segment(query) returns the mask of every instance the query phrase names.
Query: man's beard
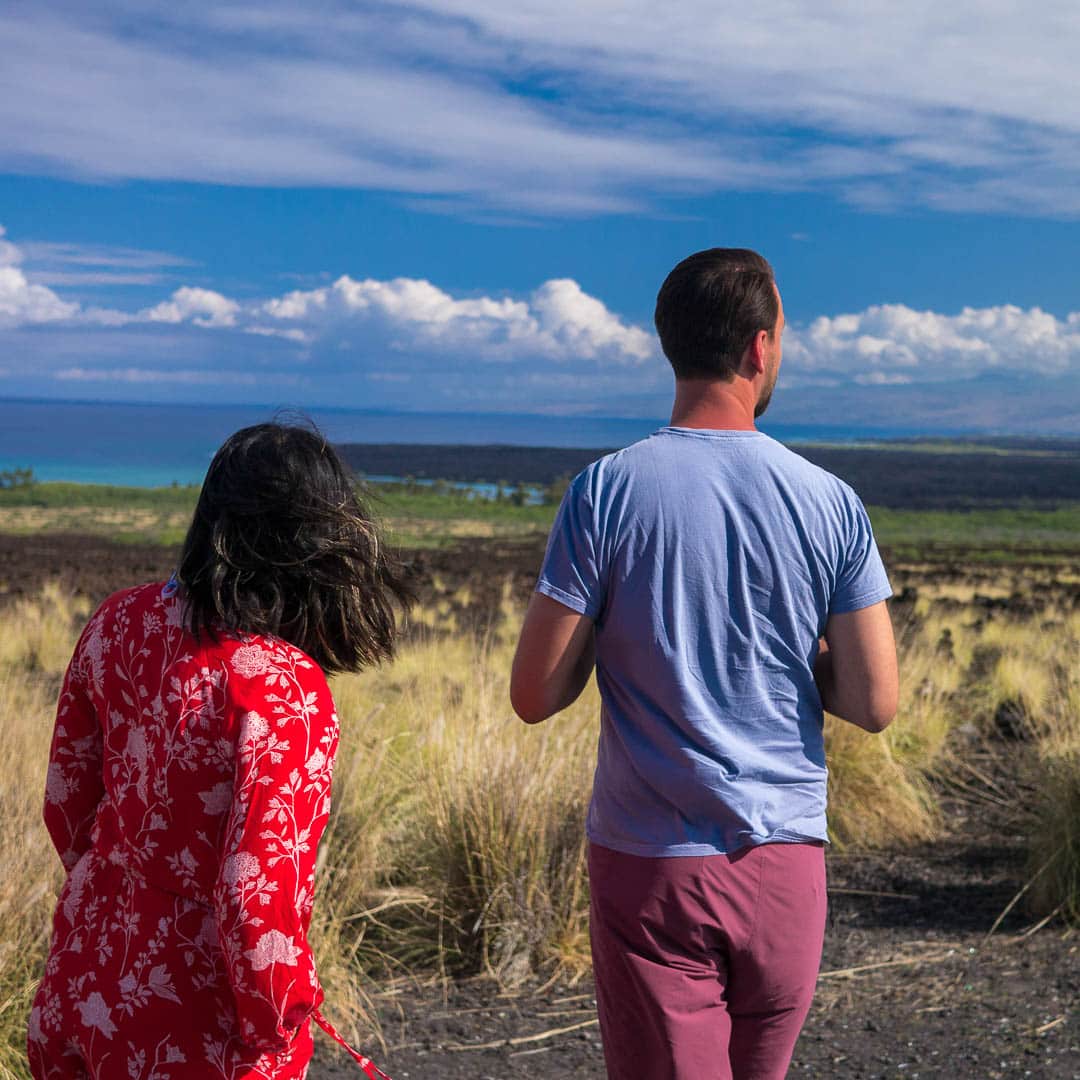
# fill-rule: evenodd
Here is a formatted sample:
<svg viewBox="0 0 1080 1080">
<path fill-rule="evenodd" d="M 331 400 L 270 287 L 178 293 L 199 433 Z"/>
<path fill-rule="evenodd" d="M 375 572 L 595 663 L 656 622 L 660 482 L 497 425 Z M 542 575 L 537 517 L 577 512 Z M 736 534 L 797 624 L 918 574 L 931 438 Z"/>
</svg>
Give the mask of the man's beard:
<svg viewBox="0 0 1080 1080">
<path fill-rule="evenodd" d="M 755 406 L 754 415 L 755 419 L 761 417 L 765 412 L 771 400 L 777 379 L 779 364 L 773 368 L 769 381 L 763 390 Z"/>
</svg>

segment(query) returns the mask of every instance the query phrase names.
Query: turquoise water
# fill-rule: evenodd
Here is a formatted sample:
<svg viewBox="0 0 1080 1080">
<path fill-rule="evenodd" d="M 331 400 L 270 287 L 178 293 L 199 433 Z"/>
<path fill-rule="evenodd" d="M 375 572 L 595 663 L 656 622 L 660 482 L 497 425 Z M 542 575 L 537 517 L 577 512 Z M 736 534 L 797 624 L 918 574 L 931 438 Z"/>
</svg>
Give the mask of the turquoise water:
<svg viewBox="0 0 1080 1080">
<path fill-rule="evenodd" d="M 137 404 L 0 399 L 0 470 L 30 467 L 38 479 L 145 486 L 200 483 L 214 451 L 229 434 L 241 427 L 274 418 L 276 410 L 257 406 L 141 405 Z M 305 412 L 334 442 L 455 444 L 611 448 L 627 445 L 667 422 L 665 418 L 554 417 L 525 414 L 403 413 L 313 408 Z M 850 440 L 923 434 L 919 431 L 766 425 L 762 428 L 783 441 Z"/>
</svg>

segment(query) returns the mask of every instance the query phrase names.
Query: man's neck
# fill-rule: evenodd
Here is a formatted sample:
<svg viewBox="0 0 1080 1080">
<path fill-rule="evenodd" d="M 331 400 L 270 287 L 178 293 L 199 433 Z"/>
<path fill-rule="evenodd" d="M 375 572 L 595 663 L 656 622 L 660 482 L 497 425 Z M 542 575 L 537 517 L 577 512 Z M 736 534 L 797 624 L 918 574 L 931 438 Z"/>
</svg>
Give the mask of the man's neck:
<svg viewBox="0 0 1080 1080">
<path fill-rule="evenodd" d="M 720 430 L 756 430 L 754 410 L 756 404 L 746 380 L 737 377 L 730 382 L 710 379 L 677 379 L 675 398 L 670 421 L 671 426 L 690 428 Z"/>
</svg>

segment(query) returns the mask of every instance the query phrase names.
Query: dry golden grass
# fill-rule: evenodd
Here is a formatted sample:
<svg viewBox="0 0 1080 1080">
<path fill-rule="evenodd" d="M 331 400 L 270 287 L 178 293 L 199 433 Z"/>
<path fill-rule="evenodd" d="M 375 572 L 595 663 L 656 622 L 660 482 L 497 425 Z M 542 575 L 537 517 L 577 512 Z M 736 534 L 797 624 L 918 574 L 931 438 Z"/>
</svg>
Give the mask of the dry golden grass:
<svg viewBox="0 0 1080 1080">
<path fill-rule="evenodd" d="M 75 598 L 53 583 L 44 588 L 40 597 L 34 600 L 20 600 L 3 612 L 4 633 L 0 633 L 0 671 L 12 677 L 23 674 L 33 677 L 42 675 L 58 680 L 63 676 L 76 639 L 83 623 L 89 615 L 89 603 L 83 598 Z M 51 735 L 51 722 L 48 728 Z"/>
<path fill-rule="evenodd" d="M 53 906 L 64 875 L 41 821 L 41 805 L 54 707 L 59 684 L 80 625 L 87 613 L 84 605 L 74 604 L 54 588 L 37 603 L 22 603 L 5 611 L 0 642 L 0 741 L 10 766 L 0 774 L 0 818 L 6 826 L 0 833 L 0 967 L 0 1080 L 28 1077 L 24 1048 L 25 1020 L 46 953 Z"/>
<path fill-rule="evenodd" d="M 165 511 L 139 508 L 123 509 L 92 506 L 54 507 L 48 506 L 0 506 L 0 532 L 18 535 L 39 535 L 45 532 L 68 532 L 110 537 L 128 535 L 150 539 L 164 533 L 172 540 L 182 538 L 190 521 L 190 511 Z"/>
<path fill-rule="evenodd" d="M 974 619 L 971 612 L 927 618 L 921 629 L 929 640 L 948 630 L 953 663 L 940 666 L 959 675 L 953 706 L 957 720 L 969 720 L 989 732 L 1003 724 L 1014 743 L 1017 775 L 1028 780 L 1033 791 L 1029 805 L 1015 808 L 1028 836 L 1028 874 L 1026 898 L 1031 911 L 1042 916 L 1058 912 L 1074 923 L 1080 923 L 1080 610 L 1048 607 L 1035 616 L 1020 618 L 1007 615 Z M 903 667 L 911 671 L 914 656 L 909 650 L 903 657 Z"/>
<path fill-rule="evenodd" d="M 954 699 L 962 678 L 960 664 L 943 656 L 939 644 L 943 626 L 919 623 L 900 629 L 900 700 L 897 720 L 883 733 L 873 737 L 836 718 L 826 718 L 826 742 L 829 770 L 829 816 L 831 837 L 837 844 L 870 847 L 900 846 L 932 838 L 941 829 L 935 799 L 927 779 L 944 758 L 949 731 L 956 719 Z"/>
<path fill-rule="evenodd" d="M 361 785 L 336 783 L 339 813 L 380 839 L 367 847 L 365 901 L 373 917 L 355 924 L 368 940 L 352 947 L 372 965 L 486 970 L 509 980 L 535 966 L 582 965 L 586 954 L 583 821 L 593 761 L 597 704 L 594 687 L 554 725 L 529 731 L 512 716 L 508 700 L 508 675 L 513 644 L 504 626 L 483 637 L 432 635 L 413 642 L 391 668 L 336 680 L 333 689 L 342 717 L 366 715 L 355 751 L 353 733 L 345 737 L 350 766 L 367 774 Z"/>
<path fill-rule="evenodd" d="M 417 633 L 392 666 L 334 680 L 333 689 L 343 729 L 332 816 L 320 855 L 313 936 L 331 1015 L 355 1035 L 370 1034 L 372 1020 L 364 990 L 393 973 L 427 977 L 484 970 L 511 984 L 532 970 L 584 970 L 588 964 L 584 818 L 594 763 L 598 700 L 593 683 L 574 708 L 538 728 L 527 728 L 513 717 L 508 702 L 508 672 L 520 614 L 506 596 L 501 614 L 485 636 L 454 633 L 453 610 L 416 612 Z M 949 758 L 949 732 L 958 723 L 987 723 L 1000 701 L 1023 699 L 1030 735 L 1024 746 L 1040 770 L 1040 799 L 1032 811 L 1032 896 L 1038 909 L 1080 916 L 1080 667 L 1066 667 L 1080 652 L 1080 614 L 1058 612 L 1025 621 L 997 618 L 981 624 L 963 611 L 954 617 L 934 615 L 901 628 L 901 714 L 887 733 L 874 737 L 830 718 L 827 727 L 833 838 L 846 845 L 884 847 L 932 838 L 941 826 L 929 777 Z M 55 697 L 62 671 L 87 611 L 54 587 L 36 599 L 0 611 L 0 739 L 14 766 L 0 783 L 0 861 L 0 1079 L 27 1077 L 22 1050 L 26 1010 L 46 952 L 49 918 L 63 874 L 40 821 L 40 803 Z"/>
<path fill-rule="evenodd" d="M 1029 869 L 1032 884 L 1030 906 L 1038 914 L 1062 913 L 1073 923 L 1080 924 L 1080 671 L 1075 664 L 1068 683 L 1042 713 L 1031 717 L 1038 757 L 1037 778 L 1029 854 Z M 1073 622 L 1074 632 L 1067 641 L 1073 658 L 1080 655 L 1079 617 Z"/>
<path fill-rule="evenodd" d="M 1037 915 L 1063 914 L 1072 924 L 1080 923 L 1080 749 L 1079 738 L 1068 753 L 1046 755 L 1043 759 L 1041 773 L 1044 783 L 1038 791 L 1036 809 L 1038 827 L 1033 833 L 1030 849 L 1029 868 L 1032 883 L 1030 907 Z"/>
<path fill-rule="evenodd" d="M 388 540 L 398 547 L 413 548 L 442 545 L 449 541 L 456 541 L 468 539 L 490 539 L 496 537 L 518 539 L 533 536 L 546 535 L 547 525 L 525 521 L 521 522 L 463 518 L 433 520 L 401 514 L 390 514 L 385 519 Z"/>
</svg>

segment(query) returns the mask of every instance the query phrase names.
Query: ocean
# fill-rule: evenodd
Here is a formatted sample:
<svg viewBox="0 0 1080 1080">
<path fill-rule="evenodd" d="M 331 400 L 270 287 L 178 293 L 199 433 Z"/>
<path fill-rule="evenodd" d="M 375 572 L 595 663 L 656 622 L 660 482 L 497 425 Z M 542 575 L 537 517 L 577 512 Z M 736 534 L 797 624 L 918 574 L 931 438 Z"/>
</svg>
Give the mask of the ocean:
<svg viewBox="0 0 1080 1080">
<path fill-rule="evenodd" d="M 0 399 L 0 471 L 30 467 L 37 479 L 148 487 L 200 483 L 214 451 L 230 433 L 244 426 L 274 418 L 278 411 L 264 406 L 110 403 L 70 401 Z M 311 407 L 303 410 L 333 442 L 502 445 L 597 448 L 626 446 L 666 423 L 666 418 L 643 419 L 549 416 L 526 414 L 385 412 Z M 785 442 L 846 441 L 920 434 L 916 431 L 879 431 L 817 427 L 770 426 L 763 422 L 762 429 Z"/>
</svg>

